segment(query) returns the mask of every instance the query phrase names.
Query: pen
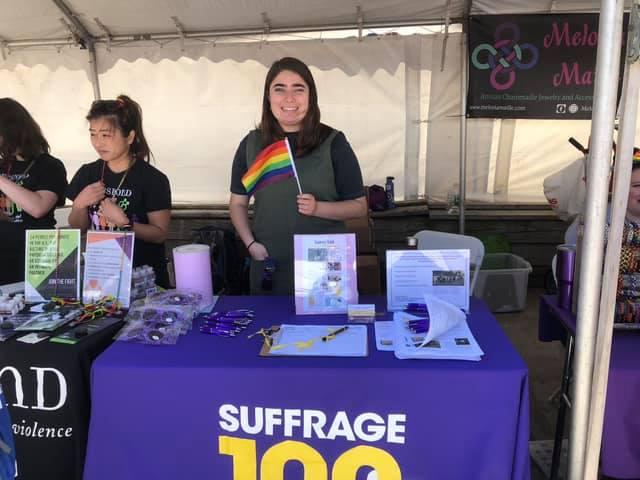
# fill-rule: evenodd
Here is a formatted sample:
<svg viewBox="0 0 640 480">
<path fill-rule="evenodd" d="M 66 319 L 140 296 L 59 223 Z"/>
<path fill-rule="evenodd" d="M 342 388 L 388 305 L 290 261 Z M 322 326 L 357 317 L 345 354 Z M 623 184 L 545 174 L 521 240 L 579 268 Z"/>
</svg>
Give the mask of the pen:
<svg viewBox="0 0 640 480">
<path fill-rule="evenodd" d="M 348 326 L 344 326 L 340 328 L 329 333 L 329 334 L 320 338 L 324 342 L 331 340 L 337 335 L 345 331 L 349 328 Z"/>
</svg>

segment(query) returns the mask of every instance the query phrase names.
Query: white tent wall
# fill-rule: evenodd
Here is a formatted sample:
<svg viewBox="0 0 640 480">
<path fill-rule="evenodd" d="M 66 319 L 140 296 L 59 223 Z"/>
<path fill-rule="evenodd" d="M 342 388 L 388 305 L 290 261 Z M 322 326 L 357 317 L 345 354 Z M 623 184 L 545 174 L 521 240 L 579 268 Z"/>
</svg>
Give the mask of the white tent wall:
<svg viewBox="0 0 640 480">
<path fill-rule="evenodd" d="M 417 159 L 408 163 L 413 171 L 405 173 L 405 124 L 409 129 L 420 130 L 420 122 L 405 119 L 405 55 L 429 50 L 430 37 L 390 37 L 354 39 L 210 45 L 206 44 L 186 45 L 184 51 L 175 42 L 162 48 L 143 46 L 113 49 L 98 48 L 99 81 L 104 98 L 113 98 L 120 93 L 126 93 L 143 105 L 145 131 L 155 155 L 157 166 L 171 178 L 175 203 L 206 204 L 227 202 L 232 158 L 239 142 L 245 134 L 259 122 L 264 78 L 269 65 L 276 59 L 288 55 L 298 56 L 309 63 L 317 82 L 323 120 L 346 133 L 360 160 L 367 183 L 382 183 L 387 175 L 403 178 L 419 179 Z M 86 61 L 77 61 L 85 52 L 66 47 L 48 59 L 27 51 L 15 52 L 8 56 L 11 61 L 0 64 L 0 73 L 3 79 L 2 95 L 9 95 L 24 103 L 41 124 L 52 145 L 54 154 L 64 160 L 71 176 L 81 164 L 94 160 L 95 155 L 90 146 L 84 117 L 92 99 Z M 399 180 L 397 187 L 399 198 L 404 196 L 404 184 Z M 47 92 L 53 92 L 52 101 L 46 101 Z M 410 87 L 412 92 L 420 92 L 419 85 Z M 414 133 L 412 137 L 419 139 L 423 135 Z"/>
<path fill-rule="evenodd" d="M 93 89 L 89 80 L 87 56 L 86 52 L 75 48 L 64 48 L 59 51 L 49 49 L 26 52 L 15 52 L 0 63 L 0 97 L 12 97 L 19 101 L 30 111 L 41 127 L 50 145 L 53 154 L 64 160 L 68 174 L 73 174 L 82 161 L 91 158 L 94 154 L 88 139 L 87 123 L 84 119 L 89 105 L 93 100 Z"/>
</svg>

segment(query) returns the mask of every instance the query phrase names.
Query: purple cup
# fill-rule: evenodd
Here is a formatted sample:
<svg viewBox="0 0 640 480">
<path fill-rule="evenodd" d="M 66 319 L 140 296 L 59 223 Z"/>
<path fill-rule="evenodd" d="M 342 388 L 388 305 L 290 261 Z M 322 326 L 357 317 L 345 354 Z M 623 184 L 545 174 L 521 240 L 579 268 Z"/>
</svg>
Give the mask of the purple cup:
<svg viewBox="0 0 640 480">
<path fill-rule="evenodd" d="M 558 287 L 558 306 L 563 309 L 570 310 L 572 304 L 573 286 L 576 250 L 575 245 L 567 244 L 557 246 L 556 269 L 556 276 Z"/>
</svg>

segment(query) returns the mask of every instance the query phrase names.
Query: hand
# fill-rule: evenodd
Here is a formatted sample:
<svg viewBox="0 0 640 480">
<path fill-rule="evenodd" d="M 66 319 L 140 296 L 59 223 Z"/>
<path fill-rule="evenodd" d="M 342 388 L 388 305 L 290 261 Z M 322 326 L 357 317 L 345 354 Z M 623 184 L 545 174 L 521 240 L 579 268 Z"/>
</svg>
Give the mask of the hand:
<svg viewBox="0 0 640 480">
<path fill-rule="evenodd" d="M 315 215 L 318 203 L 315 198 L 312 194 L 306 194 L 304 193 L 297 196 L 298 212 L 303 215 L 311 216 Z"/>
<path fill-rule="evenodd" d="M 250 245 L 250 247 L 248 250 L 253 260 L 262 261 L 266 259 L 269 255 L 266 247 L 262 244 L 256 241 Z"/>
<path fill-rule="evenodd" d="M 117 227 L 121 227 L 129 224 L 129 219 L 122 209 L 117 205 L 115 198 L 108 197 L 110 198 L 106 198 L 100 202 L 99 212 L 107 221 L 109 225 L 113 225 Z"/>
<path fill-rule="evenodd" d="M 86 208 L 90 206 L 98 203 L 105 198 L 105 188 L 104 184 L 100 181 L 87 185 L 77 196 L 73 202 L 75 206 L 82 208 Z"/>
</svg>

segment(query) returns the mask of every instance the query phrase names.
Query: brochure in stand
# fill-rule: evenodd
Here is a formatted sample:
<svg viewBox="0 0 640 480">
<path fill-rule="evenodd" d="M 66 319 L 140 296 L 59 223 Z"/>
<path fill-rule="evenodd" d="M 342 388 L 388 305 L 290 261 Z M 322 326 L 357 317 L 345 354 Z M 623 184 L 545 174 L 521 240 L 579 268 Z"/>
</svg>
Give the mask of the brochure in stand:
<svg viewBox="0 0 640 480">
<path fill-rule="evenodd" d="M 347 305 L 358 303 L 356 260 L 356 249 L 355 234 L 330 234 L 326 235 L 294 235 L 294 258 L 295 296 L 296 314 L 336 314 L 347 313 Z"/>
<path fill-rule="evenodd" d="M 130 301 L 133 256 L 134 246 L 134 232 L 129 232 L 87 231 L 85 262 L 82 299 L 84 303 L 93 303 L 104 297 L 109 296 L 115 297 L 123 307 L 128 308 Z"/>
<path fill-rule="evenodd" d="M 439 298 L 468 312 L 469 308 L 470 282 L 469 268 L 470 260 L 470 253 L 468 249 L 448 249 L 446 250 L 387 250 L 386 255 L 387 307 L 388 311 L 399 311 L 404 309 L 409 303 L 422 302 L 424 294 L 429 294 Z"/>
<path fill-rule="evenodd" d="M 26 301 L 33 303 L 47 301 L 53 297 L 80 298 L 80 230 L 74 229 L 53 229 L 51 230 L 26 230 L 25 265 L 25 281 L 24 288 Z"/>
</svg>

